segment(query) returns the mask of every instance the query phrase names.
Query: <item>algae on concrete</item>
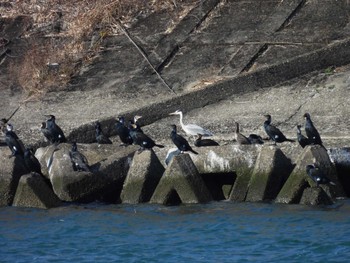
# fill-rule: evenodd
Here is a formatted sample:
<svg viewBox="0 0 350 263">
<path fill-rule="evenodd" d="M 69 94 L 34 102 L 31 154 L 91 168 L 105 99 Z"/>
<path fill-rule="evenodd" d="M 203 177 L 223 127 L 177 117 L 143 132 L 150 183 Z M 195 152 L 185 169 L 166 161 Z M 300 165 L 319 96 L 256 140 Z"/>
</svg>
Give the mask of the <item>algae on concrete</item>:
<svg viewBox="0 0 350 263">
<path fill-rule="evenodd" d="M 213 200 L 211 195 L 192 160 L 189 154 L 180 154 L 182 155 L 175 156 L 170 163 L 160 181 L 150 201 L 152 203 L 156 203 L 168 205 L 174 203 L 174 199 L 178 203 L 205 203 Z"/>
<path fill-rule="evenodd" d="M 52 189 L 48 180 L 42 176 L 36 173 L 29 174 L 23 175 L 20 179 L 13 202 L 13 206 L 24 207 L 44 208 L 45 209 L 61 206 L 63 204 L 59 198 L 55 195 Z"/>
<path fill-rule="evenodd" d="M 158 158 L 155 154 L 153 150 L 145 150 L 141 153 L 135 152 L 132 162 L 125 180 L 121 194 L 121 199 L 122 203 L 129 203 L 134 204 L 148 202 L 152 196 L 155 189 L 158 184 L 161 177 L 165 170 Z"/>
<path fill-rule="evenodd" d="M 280 190 L 287 179 L 293 167 L 290 159 L 288 159 L 280 149 L 274 146 L 264 146 L 260 152 L 255 165 L 250 182 L 249 183 L 249 187 L 246 198 L 246 201 L 254 202 L 261 201 L 266 201 L 275 199 Z"/>
</svg>

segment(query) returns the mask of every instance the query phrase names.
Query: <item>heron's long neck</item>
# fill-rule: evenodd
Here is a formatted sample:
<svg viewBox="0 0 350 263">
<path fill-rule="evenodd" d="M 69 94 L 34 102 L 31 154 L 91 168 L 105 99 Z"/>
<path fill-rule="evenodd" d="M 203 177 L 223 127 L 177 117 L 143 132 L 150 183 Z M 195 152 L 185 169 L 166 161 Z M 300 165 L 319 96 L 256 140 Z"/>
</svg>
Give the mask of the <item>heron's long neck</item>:
<svg viewBox="0 0 350 263">
<path fill-rule="evenodd" d="M 184 130 L 183 116 L 182 111 L 180 114 L 180 124 Z"/>
</svg>

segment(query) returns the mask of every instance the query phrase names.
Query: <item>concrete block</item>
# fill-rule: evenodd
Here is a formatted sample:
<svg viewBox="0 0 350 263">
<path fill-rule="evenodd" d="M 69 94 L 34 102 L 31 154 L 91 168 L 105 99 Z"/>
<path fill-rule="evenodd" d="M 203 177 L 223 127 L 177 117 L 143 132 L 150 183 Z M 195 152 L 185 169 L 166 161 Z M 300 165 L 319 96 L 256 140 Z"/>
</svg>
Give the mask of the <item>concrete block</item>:
<svg viewBox="0 0 350 263">
<path fill-rule="evenodd" d="M 335 186 L 331 185 L 322 185 L 323 190 L 332 198 L 340 197 L 344 197 L 345 195 L 344 191 L 338 179 L 336 171 L 334 166 L 331 162 L 328 155 L 326 150 L 322 147 L 318 145 L 306 146 L 303 151 L 297 160 L 296 165 L 291 174 L 288 178 L 286 182 L 279 193 L 275 201 L 278 203 L 299 203 L 303 192 L 307 187 L 313 186 L 316 184 L 308 176 L 306 172 L 306 165 L 314 163 L 318 164 L 324 175 L 337 184 Z"/>
<path fill-rule="evenodd" d="M 229 197 L 228 200 L 237 202 L 241 202 L 245 201 L 248 190 L 250 180 L 251 180 L 252 173 L 253 171 L 253 167 L 238 167 L 236 170 L 236 179 L 232 189 Z"/>
<path fill-rule="evenodd" d="M 251 179 L 249 183 L 249 187 L 246 198 L 246 201 L 253 202 L 272 200 L 275 199 L 292 170 L 293 166 L 290 159 L 288 159 L 280 149 L 274 146 L 270 146 L 266 145 L 262 149 L 257 159 L 252 175 Z"/>
<path fill-rule="evenodd" d="M 148 202 L 152 196 L 157 185 L 165 170 L 158 158 L 155 154 L 153 150 L 148 151 L 144 151 L 140 153 L 135 152 L 134 157 L 124 183 L 123 188 L 121 192 L 121 199 L 122 203 L 129 203 L 134 204 Z"/>
<path fill-rule="evenodd" d="M 26 167 L 22 156 L 17 156 L 9 158 L 9 156 L 11 153 L 10 149 L 6 146 L 0 148 L 0 163 L 1 161 L 0 170 L 0 206 L 7 206 L 12 204 L 16 191 L 19 180 L 21 176 L 29 172 Z"/>
<path fill-rule="evenodd" d="M 335 165 L 339 180 L 343 187 L 347 197 L 350 197 L 350 147 L 344 147 L 340 148 L 336 148 L 330 149 L 328 150 L 329 156 L 332 162 Z"/>
<path fill-rule="evenodd" d="M 332 205 L 333 203 L 332 199 L 329 196 L 322 188 L 318 187 L 307 187 L 303 192 L 300 202 L 300 204 L 307 205 Z"/>
<path fill-rule="evenodd" d="M 63 204 L 58 197 L 54 193 L 52 189 L 48 180 L 39 174 L 35 173 L 23 175 L 20 179 L 13 202 L 13 206 L 24 207 L 44 208 L 45 209 L 61 206 Z"/>
<path fill-rule="evenodd" d="M 191 158 L 189 154 L 181 154 L 173 158 L 161 179 L 150 201 L 152 203 L 156 203 L 168 205 L 183 203 L 204 203 L 212 201 L 212 197 Z"/>
</svg>

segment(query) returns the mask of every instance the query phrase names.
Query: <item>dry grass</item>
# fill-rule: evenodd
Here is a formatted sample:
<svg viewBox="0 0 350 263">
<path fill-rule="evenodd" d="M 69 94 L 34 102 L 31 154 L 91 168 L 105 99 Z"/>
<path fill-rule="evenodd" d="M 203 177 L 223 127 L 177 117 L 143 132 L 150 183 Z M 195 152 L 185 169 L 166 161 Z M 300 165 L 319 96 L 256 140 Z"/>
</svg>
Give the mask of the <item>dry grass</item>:
<svg viewBox="0 0 350 263">
<path fill-rule="evenodd" d="M 34 22 L 33 26 L 24 36 L 29 44 L 26 52 L 22 55 L 21 59 L 14 62 L 9 66 L 10 73 L 22 88 L 27 92 L 29 97 L 36 98 L 51 90 L 64 89 L 69 81 L 79 70 L 82 66 L 92 62 L 94 57 L 98 53 L 103 39 L 111 33 L 115 34 L 114 22 L 119 21 L 125 25 L 132 24 L 138 17 L 155 11 L 166 10 L 172 11 L 183 1 L 179 0 L 131 0 L 127 1 L 123 0 L 110 1 L 106 0 L 79 0 L 75 1 L 61 0 L 19 0 L 11 3 L 13 7 L 0 7 L 0 13 L 5 17 L 14 17 L 18 15 L 28 15 L 32 17 Z M 56 63 L 60 66 L 53 70 L 47 66 L 51 63 Z M 94 35 L 94 42 L 90 41 Z"/>
</svg>

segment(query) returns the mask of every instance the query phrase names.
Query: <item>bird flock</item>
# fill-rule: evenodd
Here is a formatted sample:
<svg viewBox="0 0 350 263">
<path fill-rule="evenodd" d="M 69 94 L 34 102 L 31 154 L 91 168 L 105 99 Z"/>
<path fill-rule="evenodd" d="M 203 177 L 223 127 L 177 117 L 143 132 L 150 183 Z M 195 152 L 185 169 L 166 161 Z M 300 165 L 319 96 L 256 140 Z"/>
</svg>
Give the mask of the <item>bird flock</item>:
<svg viewBox="0 0 350 263">
<path fill-rule="evenodd" d="M 138 121 L 142 116 L 136 116 L 126 124 L 124 117 L 118 117 L 115 126 L 115 130 L 121 142 L 120 146 L 126 146 L 134 144 L 140 146 L 138 152 L 155 147 L 164 148 L 164 146 L 155 142 L 152 138 L 144 133 Z M 1 119 L 1 129 L 5 136 L 5 141 L 12 153 L 10 157 L 15 156 L 23 156 L 25 164 L 30 171 L 42 174 L 40 164 L 35 156 L 32 147 L 25 148 L 23 144 L 13 129 L 13 125 L 8 122 L 9 119 Z M 220 145 L 216 141 L 209 139 L 203 139 L 203 137 L 213 136 L 213 133 L 195 124 L 184 124 L 182 111 L 178 110 L 168 115 L 179 115 L 180 126 L 187 136 L 191 137 L 196 136 L 194 144 L 197 147 L 216 146 Z M 315 127 L 308 112 L 303 115 L 305 119 L 305 137 L 301 131 L 301 125 L 297 125 L 297 140 L 301 147 L 305 147 L 308 145 L 319 145 L 324 148 L 319 132 Z M 56 144 L 68 142 L 62 130 L 56 123 L 56 119 L 54 115 L 45 115 L 48 119 L 41 124 L 41 132 L 49 143 Z M 186 152 L 190 152 L 194 154 L 199 154 L 191 146 L 186 138 L 177 133 L 177 126 L 172 123 L 170 137 L 177 150 L 172 153 L 171 157 Z M 274 145 L 285 142 L 296 142 L 286 137 L 272 122 L 271 115 L 267 114 L 265 122 L 263 123 L 263 127 L 269 139 L 273 141 Z M 81 153 L 78 150 L 76 142 L 72 142 L 72 147 L 69 154 L 74 170 L 79 171 L 91 171 L 87 158 Z M 264 144 L 263 138 L 256 134 L 251 134 L 247 137 L 240 132 L 239 126 L 238 122 L 235 122 L 234 137 L 238 144 L 246 145 L 253 144 Z M 322 184 L 334 184 L 320 170 L 316 164 L 310 164 L 306 166 L 306 172 L 317 185 Z M 112 144 L 112 142 L 102 131 L 101 124 L 97 121 L 95 124 L 95 138 L 97 143 L 102 144 Z M 170 156 L 166 158 L 166 164 L 168 164 Z"/>
</svg>

